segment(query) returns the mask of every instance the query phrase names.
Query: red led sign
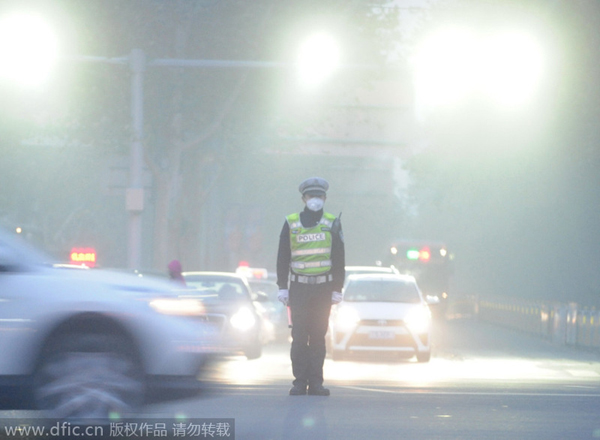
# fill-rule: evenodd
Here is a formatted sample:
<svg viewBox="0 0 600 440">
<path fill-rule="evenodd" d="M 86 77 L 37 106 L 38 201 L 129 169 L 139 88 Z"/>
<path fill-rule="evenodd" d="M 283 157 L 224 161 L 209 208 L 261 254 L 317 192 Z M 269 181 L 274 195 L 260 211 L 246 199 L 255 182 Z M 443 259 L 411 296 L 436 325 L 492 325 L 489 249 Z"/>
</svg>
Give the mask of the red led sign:
<svg viewBox="0 0 600 440">
<path fill-rule="evenodd" d="M 90 267 L 94 267 L 96 262 L 96 252 L 94 248 L 72 248 L 70 254 L 70 260 L 71 264 L 84 265 Z"/>
</svg>

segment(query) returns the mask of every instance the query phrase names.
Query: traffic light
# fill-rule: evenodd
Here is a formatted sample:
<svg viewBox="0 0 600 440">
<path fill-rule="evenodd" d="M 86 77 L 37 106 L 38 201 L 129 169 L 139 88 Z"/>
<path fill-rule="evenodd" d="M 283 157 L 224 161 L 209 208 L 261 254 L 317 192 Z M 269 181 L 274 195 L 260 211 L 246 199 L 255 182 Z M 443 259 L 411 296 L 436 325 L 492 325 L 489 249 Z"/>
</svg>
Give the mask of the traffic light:
<svg viewBox="0 0 600 440">
<path fill-rule="evenodd" d="M 409 248 L 406 253 L 407 259 L 413 261 L 419 260 L 422 262 L 428 262 L 431 257 L 431 253 L 429 247 L 424 247 L 420 249 L 414 248 Z"/>
</svg>

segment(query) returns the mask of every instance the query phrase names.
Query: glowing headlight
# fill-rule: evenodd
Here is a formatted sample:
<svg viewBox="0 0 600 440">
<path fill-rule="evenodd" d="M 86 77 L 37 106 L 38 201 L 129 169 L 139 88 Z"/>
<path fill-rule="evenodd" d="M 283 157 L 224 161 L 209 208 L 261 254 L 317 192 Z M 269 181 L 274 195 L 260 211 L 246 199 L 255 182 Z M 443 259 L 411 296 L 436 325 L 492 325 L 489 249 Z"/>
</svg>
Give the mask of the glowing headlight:
<svg viewBox="0 0 600 440">
<path fill-rule="evenodd" d="M 153 299 L 149 304 L 156 312 L 167 315 L 190 316 L 197 316 L 205 313 L 205 309 L 203 305 L 200 301 L 193 299 L 167 298 Z"/>
<path fill-rule="evenodd" d="M 360 317 L 358 313 L 354 308 L 350 307 L 344 307 L 337 310 L 336 318 L 335 323 L 339 331 L 346 331 L 352 329 L 360 321 Z"/>
<path fill-rule="evenodd" d="M 417 333 L 426 333 L 429 329 L 431 318 L 431 313 L 428 307 L 420 307 L 412 309 L 408 315 L 404 320 L 406 325 L 412 332 Z"/>
<path fill-rule="evenodd" d="M 246 307 L 241 307 L 235 314 L 231 316 L 230 321 L 232 326 L 236 329 L 242 331 L 246 331 L 252 328 L 256 323 L 256 319 L 254 315 L 250 309 Z"/>
</svg>

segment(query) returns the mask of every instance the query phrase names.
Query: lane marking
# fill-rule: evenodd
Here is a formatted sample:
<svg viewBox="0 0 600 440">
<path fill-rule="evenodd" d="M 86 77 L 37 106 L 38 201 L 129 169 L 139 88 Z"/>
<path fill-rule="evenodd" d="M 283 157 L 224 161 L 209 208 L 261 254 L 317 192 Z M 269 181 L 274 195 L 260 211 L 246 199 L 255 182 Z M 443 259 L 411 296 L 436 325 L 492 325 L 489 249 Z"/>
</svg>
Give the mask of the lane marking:
<svg viewBox="0 0 600 440">
<path fill-rule="evenodd" d="M 338 385 L 335 387 L 363 391 L 397 394 L 409 394 L 432 395 L 460 395 L 475 396 L 479 395 L 484 396 L 508 396 L 545 397 L 600 397 L 600 393 L 562 393 L 540 392 L 501 392 L 479 391 L 421 391 L 399 390 L 392 390 L 350 386 L 342 386 Z"/>
<path fill-rule="evenodd" d="M 565 371 L 575 377 L 588 377 L 586 378 L 595 377 L 600 377 L 600 374 L 594 371 L 588 370 L 583 370 L 567 369 Z"/>
</svg>

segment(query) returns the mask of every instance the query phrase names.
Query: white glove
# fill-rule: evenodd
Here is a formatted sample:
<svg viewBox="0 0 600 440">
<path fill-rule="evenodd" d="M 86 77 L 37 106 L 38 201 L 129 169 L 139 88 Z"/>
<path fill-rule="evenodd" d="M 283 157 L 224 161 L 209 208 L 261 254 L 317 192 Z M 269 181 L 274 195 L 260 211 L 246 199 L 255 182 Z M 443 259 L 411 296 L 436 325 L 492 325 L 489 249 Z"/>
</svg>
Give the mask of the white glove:
<svg viewBox="0 0 600 440">
<path fill-rule="evenodd" d="M 282 302 L 283 305 L 286 306 L 288 305 L 289 297 L 289 290 L 287 289 L 280 289 L 277 297 L 280 302 Z"/>
<path fill-rule="evenodd" d="M 338 304 L 343 301 L 343 294 L 339 292 L 334 291 L 332 294 L 332 303 L 333 305 Z"/>
</svg>

